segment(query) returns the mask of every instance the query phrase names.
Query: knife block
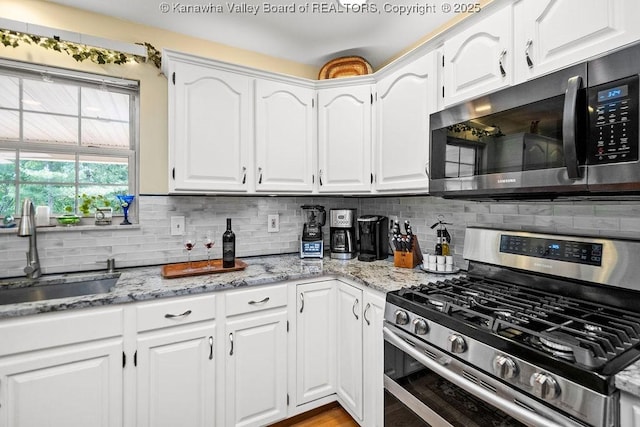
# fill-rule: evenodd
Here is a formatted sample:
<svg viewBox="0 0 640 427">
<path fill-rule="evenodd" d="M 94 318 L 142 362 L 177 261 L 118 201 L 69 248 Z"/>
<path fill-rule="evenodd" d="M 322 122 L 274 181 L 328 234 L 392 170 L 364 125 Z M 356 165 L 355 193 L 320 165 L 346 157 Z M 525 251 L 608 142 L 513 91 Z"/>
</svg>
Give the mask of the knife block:
<svg viewBox="0 0 640 427">
<path fill-rule="evenodd" d="M 422 263 L 422 254 L 419 246 L 418 239 L 414 234 L 412 246 L 410 251 L 394 251 L 394 266 L 396 267 L 413 269 L 418 265 Z"/>
</svg>

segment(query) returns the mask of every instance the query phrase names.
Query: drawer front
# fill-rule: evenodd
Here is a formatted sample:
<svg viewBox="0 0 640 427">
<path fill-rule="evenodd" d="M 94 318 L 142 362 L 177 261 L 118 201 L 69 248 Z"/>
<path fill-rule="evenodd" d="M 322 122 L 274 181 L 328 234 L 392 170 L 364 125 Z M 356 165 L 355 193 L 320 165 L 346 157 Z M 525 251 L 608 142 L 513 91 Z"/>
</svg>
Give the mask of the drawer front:
<svg viewBox="0 0 640 427">
<path fill-rule="evenodd" d="M 230 316 L 258 311 L 273 308 L 287 306 L 287 284 L 275 285 L 248 288 L 240 290 L 228 291 L 225 296 L 226 308 L 226 315 Z"/>
<path fill-rule="evenodd" d="M 143 331 L 173 326 L 181 324 L 185 324 L 214 319 L 216 310 L 216 295 L 204 295 L 202 296 L 192 296 L 180 298 L 175 298 L 165 299 L 153 302 L 141 303 L 137 308 L 137 327 L 138 331 Z"/>
<path fill-rule="evenodd" d="M 81 310 L 70 310 L 59 313 L 47 313 L 4 320 L 0 324 L 0 356 L 16 353 L 101 339 L 111 337 L 122 336 L 124 329 L 123 307 L 109 307 L 107 308 L 93 308 Z"/>
</svg>

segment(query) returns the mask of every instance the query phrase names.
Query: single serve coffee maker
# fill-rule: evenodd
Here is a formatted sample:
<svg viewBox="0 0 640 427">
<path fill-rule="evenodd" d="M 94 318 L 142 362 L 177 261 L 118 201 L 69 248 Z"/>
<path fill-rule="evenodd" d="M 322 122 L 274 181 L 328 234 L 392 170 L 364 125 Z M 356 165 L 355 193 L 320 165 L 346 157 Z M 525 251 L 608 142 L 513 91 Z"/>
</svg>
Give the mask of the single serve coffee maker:
<svg viewBox="0 0 640 427">
<path fill-rule="evenodd" d="M 323 258 L 323 237 L 322 226 L 324 226 L 326 221 L 326 212 L 323 206 L 317 205 L 302 205 L 303 217 L 305 221 L 302 234 L 300 238 L 300 258 Z"/>
<path fill-rule="evenodd" d="M 378 215 L 364 215 L 358 218 L 358 222 L 360 245 L 358 260 L 363 261 L 372 261 L 386 259 L 389 252 L 389 238 L 388 234 L 389 230 L 387 217 Z"/>
<path fill-rule="evenodd" d="M 356 254 L 356 209 L 330 209 L 330 257 L 334 259 L 341 259 L 345 260 L 355 258 Z"/>
</svg>

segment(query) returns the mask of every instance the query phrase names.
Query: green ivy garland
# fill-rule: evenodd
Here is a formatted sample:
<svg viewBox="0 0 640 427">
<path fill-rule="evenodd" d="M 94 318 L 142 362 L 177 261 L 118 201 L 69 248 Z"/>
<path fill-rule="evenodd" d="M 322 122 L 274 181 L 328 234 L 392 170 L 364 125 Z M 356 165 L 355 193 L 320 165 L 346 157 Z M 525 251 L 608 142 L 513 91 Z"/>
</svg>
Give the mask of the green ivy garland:
<svg viewBox="0 0 640 427">
<path fill-rule="evenodd" d="M 133 61 L 139 63 L 150 61 L 159 69 L 161 68 L 161 53 L 151 44 L 146 42 L 137 44 L 144 46 L 147 50 L 147 58 L 140 56 L 106 49 L 98 48 L 66 41 L 61 41 L 58 37 L 53 38 L 43 37 L 4 29 L 0 29 L 0 41 L 3 46 L 17 48 L 21 43 L 32 44 L 59 52 L 65 52 L 79 62 L 87 60 L 99 64 L 116 64 L 120 65 Z"/>
</svg>

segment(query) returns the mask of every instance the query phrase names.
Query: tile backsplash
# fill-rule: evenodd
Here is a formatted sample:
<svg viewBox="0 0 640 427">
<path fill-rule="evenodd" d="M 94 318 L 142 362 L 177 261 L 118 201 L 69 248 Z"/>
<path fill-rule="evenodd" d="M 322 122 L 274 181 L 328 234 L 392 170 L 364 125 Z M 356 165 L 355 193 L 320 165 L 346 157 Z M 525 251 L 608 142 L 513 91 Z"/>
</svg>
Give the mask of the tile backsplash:
<svg viewBox="0 0 640 427">
<path fill-rule="evenodd" d="M 187 230 L 195 230 L 199 235 L 211 229 L 218 238 L 211 254 L 212 258 L 221 258 L 221 237 L 226 227 L 226 218 L 232 218 L 237 245 L 236 252 L 238 257 L 297 252 L 303 221 L 300 206 L 304 204 L 320 204 L 328 211 L 333 208 L 358 208 L 358 214 L 382 214 L 402 221 L 409 219 L 423 251 L 432 251 L 435 245 L 435 232 L 430 227 L 441 213 L 452 236 L 452 249 L 458 265 L 464 265 L 462 258 L 464 231 L 467 226 L 482 226 L 584 235 L 596 235 L 640 239 L 640 201 L 591 201 L 479 202 L 451 200 L 427 196 L 380 197 L 352 198 L 346 197 L 176 196 L 142 196 L 138 199 L 139 225 L 131 227 L 111 227 L 103 229 L 67 229 L 60 231 L 44 230 L 37 235 L 40 258 L 44 273 L 51 273 L 92 270 L 106 268 L 105 259 L 115 257 L 117 267 L 152 265 L 186 261 L 186 254 L 182 247 L 182 237 L 170 235 L 170 216 L 185 216 Z M 17 237 L 15 229 L 0 231 L 0 278 L 23 276 L 29 239 Z M 280 232 L 267 233 L 267 218 L 268 214 L 279 214 Z M 206 259 L 206 253 L 201 243 L 193 251 L 193 259 Z M 328 222 L 325 228 L 325 245 L 328 250 Z"/>
</svg>

